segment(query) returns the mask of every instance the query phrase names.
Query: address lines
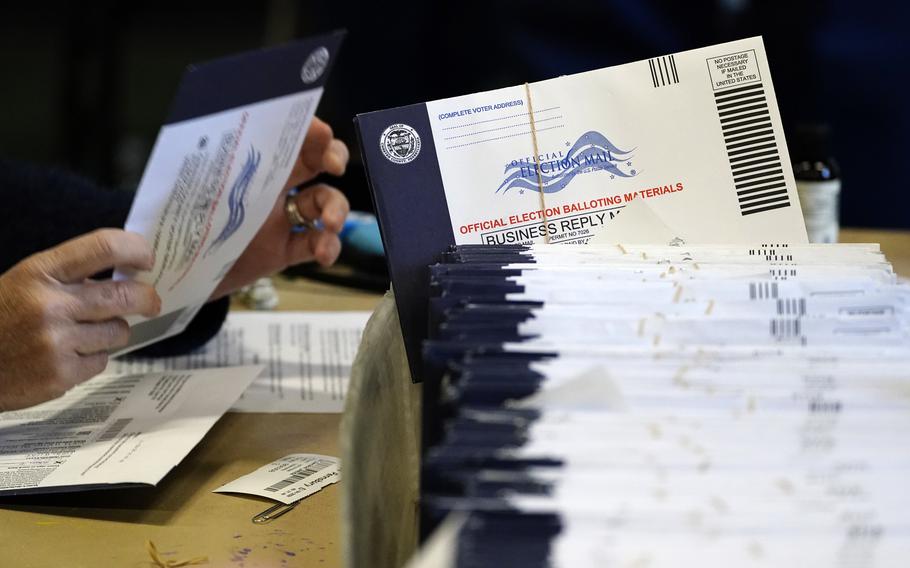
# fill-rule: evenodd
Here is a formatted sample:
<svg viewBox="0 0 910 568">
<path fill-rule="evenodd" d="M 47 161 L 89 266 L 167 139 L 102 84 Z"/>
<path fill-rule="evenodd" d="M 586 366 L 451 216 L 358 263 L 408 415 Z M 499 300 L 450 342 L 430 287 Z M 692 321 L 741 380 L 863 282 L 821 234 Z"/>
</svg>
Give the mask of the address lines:
<svg viewBox="0 0 910 568">
<path fill-rule="evenodd" d="M 447 141 L 466 138 L 489 133 L 530 126 L 530 121 L 505 126 L 482 129 L 464 134 L 454 134 L 443 139 Z M 448 146 L 445 149 L 452 149 L 531 134 L 531 130 L 501 135 Z M 522 113 L 447 127 L 443 130 L 450 130 L 507 120 L 519 117 L 527 117 L 531 113 Z M 564 117 L 560 115 L 543 118 L 536 118 L 542 114 L 560 110 L 559 106 L 534 111 L 536 124 L 560 120 Z M 535 128 L 536 132 L 541 132 L 565 127 L 563 123 L 540 128 Z"/>
</svg>

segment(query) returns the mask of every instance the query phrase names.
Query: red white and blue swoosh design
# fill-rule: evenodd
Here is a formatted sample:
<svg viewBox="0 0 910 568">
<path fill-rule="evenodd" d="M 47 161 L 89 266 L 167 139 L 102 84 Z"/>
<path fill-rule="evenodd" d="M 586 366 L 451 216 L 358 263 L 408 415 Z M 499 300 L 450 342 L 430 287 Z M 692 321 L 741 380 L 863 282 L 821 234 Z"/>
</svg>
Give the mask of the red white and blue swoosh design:
<svg viewBox="0 0 910 568">
<path fill-rule="evenodd" d="M 559 192 L 566 188 L 577 175 L 594 171 L 603 171 L 610 174 L 611 178 L 620 177 L 626 178 L 633 177 L 638 173 L 635 169 L 630 169 L 633 150 L 623 150 L 617 147 L 600 132 L 590 131 L 580 136 L 564 158 L 540 163 L 538 174 L 536 165 L 523 162 L 507 164 L 504 174 L 508 174 L 495 193 L 507 193 L 510 189 L 529 190 L 549 194 Z"/>
<path fill-rule="evenodd" d="M 232 186 L 228 196 L 229 214 L 228 220 L 225 226 L 206 251 L 206 255 L 218 248 L 232 236 L 242 225 L 245 217 L 245 201 L 252 181 L 261 160 L 261 154 L 251 146 L 246 160 Z"/>
</svg>

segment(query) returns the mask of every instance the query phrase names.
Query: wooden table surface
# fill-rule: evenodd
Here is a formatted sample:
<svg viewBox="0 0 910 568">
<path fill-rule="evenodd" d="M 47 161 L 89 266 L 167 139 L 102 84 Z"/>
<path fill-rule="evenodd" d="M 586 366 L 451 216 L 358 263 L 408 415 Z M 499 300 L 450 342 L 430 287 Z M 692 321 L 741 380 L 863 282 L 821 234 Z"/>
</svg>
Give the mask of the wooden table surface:
<svg viewBox="0 0 910 568">
<path fill-rule="evenodd" d="M 880 243 L 882 250 L 898 274 L 906 278 L 910 278 L 910 231 L 860 229 L 842 229 L 839 238 L 839 242 L 852 243 Z"/>
<path fill-rule="evenodd" d="M 177 560 L 206 555 L 210 566 L 245 568 L 262 567 L 340 567 L 339 485 L 332 486 L 304 500 L 296 509 L 270 524 L 256 526 L 250 522 L 251 517 L 265 509 L 269 503 L 255 498 L 213 494 L 211 490 L 272 460 L 297 451 L 338 455 L 339 414 L 226 414 L 192 453 L 156 488 L 103 491 L 66 495 L 43 496 L 0 500 L 0 566 L 90 568 L 154 566 L 145 548 L 146 539 L 152 539 L 165 559 Z M 308 281 L 278 282 L 282 310 L 371 310 L 381 297 Z M 842 231 L 842 242 L 879 242 L 898 272 L 910 278 L 910 232 L 851 229 Z"/>
</svg>

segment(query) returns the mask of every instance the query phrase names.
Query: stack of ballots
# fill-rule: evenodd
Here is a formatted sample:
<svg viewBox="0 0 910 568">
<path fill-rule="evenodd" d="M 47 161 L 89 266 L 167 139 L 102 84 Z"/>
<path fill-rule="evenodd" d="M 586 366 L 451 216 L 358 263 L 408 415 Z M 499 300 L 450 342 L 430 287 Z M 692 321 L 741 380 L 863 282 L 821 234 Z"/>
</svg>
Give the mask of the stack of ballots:
<svg viewBox="0 0 910 568">
<path fill-rule="evenodd" d="M 612 566 L 656 568 L 662 566 L 906 566 L 910 553 L 910 500 L 900 488 L 910 469 L 910 388 L 906 306 L 908 293 L 875 245 L 809 245 L 762 39 L 749 38 L 589 72 L 359 115 L 356 124 L 389 265 L 411 376 L 423 384 L 422 531 L 426 534 L 447 516 L 455 565 L 468 566 Z M 360 511 L 390 509 L 385 493 L 357 488 Z M 395 523 L 395 515 L 375 515 L 373 526 Z"/>
<path fill-rule="evenodd" d="M 457 532 L 456 566 L 648 566 L 905 566 L 910 553 L 910 496 L 900 489 L 910 474 L 910 362 L 908 306 L 910 287 L 900 283 L 876 245 L 687 245 L 492 246 L 454 246 L 431 270 L 431 311 L 434 333 L 424 346 L 425 368 L 442 380 L 438 427 L 432 430 L 424 463 L 424 502 L 430 523 L 453 511 L 467 512 L 467 520 Z"/>
</svg>

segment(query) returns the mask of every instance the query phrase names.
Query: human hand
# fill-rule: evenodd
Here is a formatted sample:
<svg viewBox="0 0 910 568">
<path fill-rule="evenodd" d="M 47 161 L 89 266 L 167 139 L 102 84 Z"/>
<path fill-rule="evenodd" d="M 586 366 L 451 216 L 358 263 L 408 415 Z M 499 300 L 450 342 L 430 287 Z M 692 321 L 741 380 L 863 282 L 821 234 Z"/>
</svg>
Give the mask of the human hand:
<svg viewBox="0 0 910 568">
<path fill-rule="evenodd" d="M 0 276 L 0 411 L 23 408 L 60 396 L 71 388 L 103 371 L 108 361 L 108 352 L 125 346 L 129 339 L 129 328 L 123 316 L 139 314 L 149 317 L 159 314 L 162 302 L 151 285 L 132 281 L 90 280 L 91 275 L 116 267 L 150 270 L 153 265 L 153 252 L 141 235 L 117 229 L 102 229 L 74 239 L 25 259 Z"/>
<path fill-rule="evenodd" d="M 301 214 L 307 219 L 321 221 L 323 227 L 294 233 L 286 212 L 285 204 L 289 191 L 296 186 L 310 181 L 323 172 L 338 176 L 344 173 L 349 157 L 349 151 L 343 142 L 334 138 L 330 125 L 314 117 L 289 179 L 261 228 L 212 294 L 211 299 L 217 299 L 257 280 L 283 270 L 289 266 L 314 260 L 325 266 L 335 263 L 342 247 L 338 236 L 349 210 L 348 200 L 340 191 L 326 184 L 318 184 L 305 188 L 293 197 Z"/>
</svg>

